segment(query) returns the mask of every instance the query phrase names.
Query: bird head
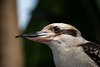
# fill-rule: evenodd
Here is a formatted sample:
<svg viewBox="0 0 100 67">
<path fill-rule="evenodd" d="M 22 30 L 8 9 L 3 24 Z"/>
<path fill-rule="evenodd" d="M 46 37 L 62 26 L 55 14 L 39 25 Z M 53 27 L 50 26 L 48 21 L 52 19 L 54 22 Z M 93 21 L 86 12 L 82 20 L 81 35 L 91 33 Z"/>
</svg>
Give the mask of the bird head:
<svg viewBox="0 0 100 67">
<path fill-rule="evenodd" d="M 79 29 L 77 29 L 73 26 L 68 24 L 60 23 L 54 23 L 49 25 L 48 25 L 41 30 L 42 31 L 34 32 L 30 33 L 17 36 L 16 37 L 16 38 L 21 37 L 23 37 L 36 42 L 41 42 L 47 44 L 58 44 L 61 43 L 59 44 L 63 43 L 67 43 L 65 44 L 69 43 L 73 43 L 73 44 L 80 40 L 81 34 L 78 30 Z"/>
</svg>

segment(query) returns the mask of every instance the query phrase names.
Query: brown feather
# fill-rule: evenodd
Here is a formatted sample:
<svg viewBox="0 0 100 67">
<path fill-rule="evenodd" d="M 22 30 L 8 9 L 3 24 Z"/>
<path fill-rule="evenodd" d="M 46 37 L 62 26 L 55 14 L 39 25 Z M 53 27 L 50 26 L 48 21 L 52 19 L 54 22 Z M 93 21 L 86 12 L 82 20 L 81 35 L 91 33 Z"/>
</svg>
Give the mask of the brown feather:
<svg viewBox="0 0 100 67">
<path fill-rule="evenodd" d="M 84 51 L 84 53 L 85 51 L 87 55 L 100 67 L 100 45 L 97 44 L 92 42 L 87 42 L 89 43 L 79 45 L 82 46 Z"/>
</svg>

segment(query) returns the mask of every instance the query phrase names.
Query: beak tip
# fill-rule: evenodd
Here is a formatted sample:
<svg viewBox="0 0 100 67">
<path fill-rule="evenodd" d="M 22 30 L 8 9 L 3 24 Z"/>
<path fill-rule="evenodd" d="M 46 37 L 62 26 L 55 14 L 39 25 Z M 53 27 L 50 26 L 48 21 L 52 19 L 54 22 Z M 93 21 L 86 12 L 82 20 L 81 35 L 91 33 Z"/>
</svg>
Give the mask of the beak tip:
<svg viewBox="0 0 100 67">
<path fill-rule="evenodd" d="M 20 35 L 19 36 L 15 36 L 15 38 L 23 37 Z"/>
<path fill-rule="evenodd" d="M 18 38 L 20 36 L 15 36 L 15 38 Z"/>
</svg>

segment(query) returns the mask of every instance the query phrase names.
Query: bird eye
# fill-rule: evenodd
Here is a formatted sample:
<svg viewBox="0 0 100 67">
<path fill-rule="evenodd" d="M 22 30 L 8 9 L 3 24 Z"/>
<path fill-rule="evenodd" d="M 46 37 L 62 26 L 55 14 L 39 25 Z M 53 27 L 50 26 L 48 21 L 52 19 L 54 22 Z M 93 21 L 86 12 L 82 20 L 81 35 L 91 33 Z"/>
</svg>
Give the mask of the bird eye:
<svg viewBox="0 0 100 67">
<path fill-rule="evenodd" d="M 59 33 L 60 32 L 60 28 L 57 26 L 56 26 L 51 29 L 51 30 L 55 32 L 55 33 Z"/>
</svg>

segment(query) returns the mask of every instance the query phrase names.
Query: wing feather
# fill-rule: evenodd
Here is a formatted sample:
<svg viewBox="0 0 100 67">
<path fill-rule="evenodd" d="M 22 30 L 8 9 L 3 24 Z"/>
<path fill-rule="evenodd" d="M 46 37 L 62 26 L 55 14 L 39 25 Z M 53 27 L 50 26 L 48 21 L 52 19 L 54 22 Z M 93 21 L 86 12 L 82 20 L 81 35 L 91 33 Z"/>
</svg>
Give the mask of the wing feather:
<svg viewBox="0 0 100 67">
<path fill-rule="evenodd" d="M 84 51 L 96 64 L 100 67 L 100 45 L 97 44 L 92 42 L 87 42 L 89 43 L 81 44 L 81 46 L 82 46 Z"/>
</svg>

